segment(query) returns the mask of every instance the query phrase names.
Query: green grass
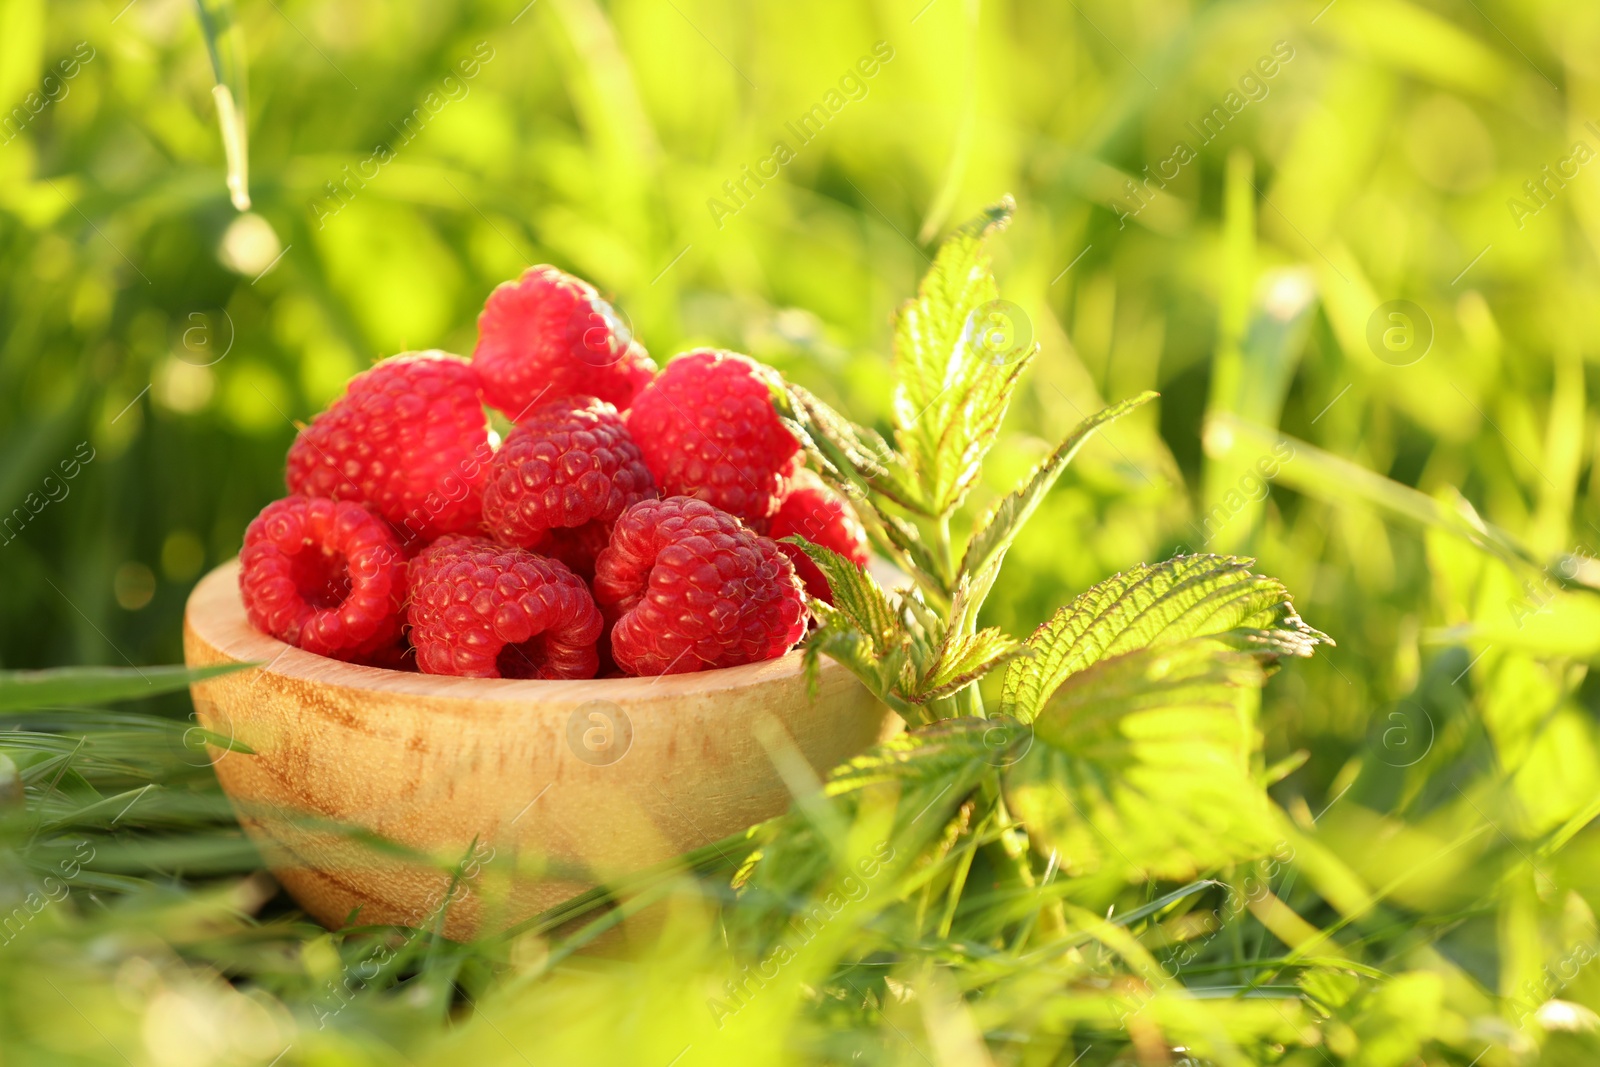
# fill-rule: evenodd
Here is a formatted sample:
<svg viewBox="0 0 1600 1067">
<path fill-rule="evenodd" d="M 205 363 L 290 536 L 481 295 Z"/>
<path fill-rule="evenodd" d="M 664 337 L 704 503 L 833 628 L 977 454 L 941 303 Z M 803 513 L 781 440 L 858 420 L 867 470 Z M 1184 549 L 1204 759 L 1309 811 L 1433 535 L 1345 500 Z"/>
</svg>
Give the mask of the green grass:
<svg viewBox="0 0 1600 1067">
<path fill-rule="evenodd" d="M 1594 359 L 1596 177 L 1573 146 L 1600 151 L 1590 112 L 1599 21 L 1582 3 L 1186 3 L 762 5 L 546 0 L 524 4 L 215 3 L 0 0 L 0 127 L 19 105 L 28 118 L 0 131 L 0 493 L 0 582 L 0 666 L 17 671 L 90 664 L 92 676 L 5 677 L 0 698 L 0 921 L 24 908 L 0 943 L 0 1059 L 26 1064 L 680 1063 L 1088 1064 L 1205 1062 L 1499 1065 L 1595 1061 L 1600 885 L 1600 691 L 1585 673 L 1600 651 Z M 1215 820 L 1197 871 L 1086 861 L 1083 844 L 1011 881 L 1005 820 L 955 789 L 912 827 L 924 782 L 841 791 L 758 831 L 761 861 L 737 878 L 722 862 L 640 878 L 660 933 L 631 961 L 576 951 L 574 927 L 460 947 L 409 930 L 330 934 L 307 922 L 265 877 L 196 749 L 182 693 L 133 697 L 173 683 L 184 597 L 202 572 L 235 554 L 247 520 L 281 490 L 282 455 L 296 429 L 372 359 L 411 347 L 469 351 L 483 295 L 528 263 L 550 261 L 594 280 L 659 358 L 703 342 L 749 351 L 865 427 L 891 430 L 890 313 L 915 290 L 941 236 L 1008 192 L 1018 215 L 990 244 L 1001 290 L 1039 352 L 955 526 L 964 531 L 1088 415 L 1153 388 L 1162 395 L 1091 437 L 1016 542 L 978 623 L 1022 636 L 1097 581 L 1185 548 L 1253 556 L 1337 646 L 1284 666 L 1263 689 L 1244 776 L 1272 799 L 1268 840 Z M 239 228 L 213 90 L 220 76 L 243 111 L 255 229 Z M 1431 323 L 1432 348 L 1415 363 L 1368 346 L 1373 309 L 1405 298 Z M 891 52 L 806 145 L 788 130 L 883 41 Z M 784 940 L 785 919 L 825 901 L 851 868 L 863 884 L 804 945 Z M 771 157 L 781 138 L 794 158 L 737 204 L 723 187 Z M 394 153 L 342 206 L 325 184 L 371 168 L 380 141 Z M 1135 204 L 1124 183 L 1177 160 L 1177 175 Z M 1190 128 L 1218 106 L 1227 122 L 1205 145 Z M 732 997 L 748 966 L 773 977 Z"/>
</svg>

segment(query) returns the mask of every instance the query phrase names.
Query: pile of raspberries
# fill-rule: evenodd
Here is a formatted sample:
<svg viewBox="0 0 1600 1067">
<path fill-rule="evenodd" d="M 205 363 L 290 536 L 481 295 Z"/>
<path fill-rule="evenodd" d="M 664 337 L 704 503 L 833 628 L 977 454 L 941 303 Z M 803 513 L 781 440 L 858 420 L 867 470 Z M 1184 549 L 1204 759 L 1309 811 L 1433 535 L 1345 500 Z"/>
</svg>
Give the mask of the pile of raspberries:
<svg viewBox="0 0 1600 1067">
<path fill-rule="evenodd" d="M 344 394 L 299 433 L 286 456 L 288 496 L 269 504 L 246 529 L 239 586 L 249 619 L 257 629 L 313 653 L 371 666 L 468 677 L 566 679 L 683 673 L 760 661 L 786 654 L 807 632 L 807 595 L 832 602 L 824 575 L 797 545 L 774 539 L 797 535 L 865 565 L 866 533 L 846 500 L 803 467 L 800 445 L 779 420 L 770 400 L 775 373 L 743 354 L 700 348 L 673 358 L 661 371 L 591 285 L 549 266 L 537 266 L 493 290 L 479 319 L 479 338 L 471 360 L 439 352 L 394 356 L 353 378 Z M 490 427 L 486 404 L 513 424 L 502 442 Z"/>
</svg>

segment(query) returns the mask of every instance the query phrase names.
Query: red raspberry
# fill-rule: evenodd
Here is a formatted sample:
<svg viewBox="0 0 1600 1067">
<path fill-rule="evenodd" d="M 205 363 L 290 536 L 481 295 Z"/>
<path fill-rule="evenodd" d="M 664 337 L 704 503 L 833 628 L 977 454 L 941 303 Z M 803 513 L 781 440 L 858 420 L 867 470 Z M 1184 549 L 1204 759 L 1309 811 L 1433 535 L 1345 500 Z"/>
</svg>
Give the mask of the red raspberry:
<svg viewBox="0 0 1600 1067">
<path fill-rule="evenodd" d="M 486 678 L 592 678 L 598 668 L 595 644 L 603 630 L 603 620 L 585 583 L 560 562 L 475 537 L 447 536 L 426 548 L 412 561 L 408 621 L 419 668 L 424 673 Z"/>
<path fill-rule="evenodd" d="M 774 514 L 799 463 L 799 444 L 784 427 L 773 408 L 770 388 L 775 379 L 773 372 L 745 355 L 701 348 L 675 358 L 636 399 L 627 422 L 663 495 L 693 495 L 753 524 L 759 525 Z"/>
<path fill-rule="evenodd" d="M 771 523 L 770 536 L 775 539 L 798 535 L 815 544 L 830 549 L 862 568 L 869 562 L 867 535 L 848 500 L 832 489 L 815 473 L 803 468 L 797 472 L 792 491 L 784 499 Z M 810 595 L 831 604 L 831 590 L 820 568 L 796 544 L 780 541 L 779 546 L 790 559 Z"/>
<path fill-rule="evenodd" d="M 480 520 L 481 487 L 490 454 L 487 422 L 480 398 L 480 382 L 471 364 L 457 356 L 433 352 L 392 357 L 353 377 L 345 393 L 301 432 L 288 451 L 286 481 L 292 493 L 362 501 L 395 526 L 401 539 L 413 547 L 443 534 L 476 529 Z"/>
<path fill-rule="evenodd" d="M 611 525 L 628 505 L 657 495 L 651 476 L 621 417 L 612 405 L 592 398 L 568 398 L 539 406 L 510 433 L 491 461 L 483 497 L 484 524 L 503 543 L 536 549 L 550 532 L 597 523 L 599 544 L 587 557 L 592 572 L 593 557 L 604 544 Z"/>
<path fill-rule="evenodd" d="M 637 676 L 682 673 L 737 665 L 777 657 L 788 651 L 806 631 L 806 614 L 802 590 L 789 561 L 774 542 L 751 532 L 736 519 L 702 500 L 680 496 L 634 504 L 616 522 L 610 543 L 597 560 L 594 587 L 597 600 L 615 621 L 610 646 L 618 667 Z"/>
<path fill-rule="evenodd" d="M 404 594 L 406 565 L 401 547 L 387 524 L 358 503 L 292 495 L 269 504 L 247 527 L 240 557 L 240 590 L 250 623 L 260 631 L 311 652 L 348 660 L 367 658 L 398 643 L 400 636 L 400 607 Z"/>
<path fill-rule="evenodd" d="M 517 423 L 537 401 L 572 395 L 596 396 L 623 410 L 654 374 L 656 366 L 613 309 L 589 284 L 546 264 L 529 268 L 518 281 L 502 283 L 492 292 L 479 319 L 479 339 L 472 358 L 482 377 L 487 401 Z"/>
</svg>

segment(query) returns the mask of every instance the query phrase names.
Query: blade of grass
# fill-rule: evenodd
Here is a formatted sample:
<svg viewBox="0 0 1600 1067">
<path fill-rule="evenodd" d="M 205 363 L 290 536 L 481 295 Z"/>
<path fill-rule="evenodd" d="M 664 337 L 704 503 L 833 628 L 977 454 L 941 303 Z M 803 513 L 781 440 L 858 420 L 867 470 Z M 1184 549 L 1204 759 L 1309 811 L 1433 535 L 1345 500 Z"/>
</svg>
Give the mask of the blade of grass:
<svg viewBox="0 0 1600 1067">
<path fill-rule="evenodd" d="M 249 667 L 255 664 L 223 664 L 194 669 L 177 666 L 151 667 L 139 670 L 92 667 L 0 672 L 0 713 L 12 713 L 48 707 L 92 705 L 153 696 L 186 688 L 193 683 Z"/>
<path fill-rule="evenodd" d="M 248 99 L 243 50 L 231 0 L 196 0 L 196 8 L 216 82 L 213 91 L 227 167 L 226 183 L 234 208 L 242 213 L 251 207 L 248 180 Z"/>
<path fill-rule="evenodd" d="M 1208 453 L 1266 452 L 1283 443 L 1293 448 L 1293 460 L 1282 465 L 1277 481 L 1309 496 L 1340 506 L 1362 505 L 1425 528 L 1435 528 L 1456 536 L 1509 565 L 1544 569 L 1546 564 L 1530 549 L 1511 534 L 1483 520 L 1463 501 L 1454 509 L 1420 491 L 1366 469 L 1357 464 L 1272 429 L 1224 414 L 1208 420 L 1205 432 Z M 1551 573 L 1559 580 L 1563 580 L 1552 564 Z"/>
</svg>

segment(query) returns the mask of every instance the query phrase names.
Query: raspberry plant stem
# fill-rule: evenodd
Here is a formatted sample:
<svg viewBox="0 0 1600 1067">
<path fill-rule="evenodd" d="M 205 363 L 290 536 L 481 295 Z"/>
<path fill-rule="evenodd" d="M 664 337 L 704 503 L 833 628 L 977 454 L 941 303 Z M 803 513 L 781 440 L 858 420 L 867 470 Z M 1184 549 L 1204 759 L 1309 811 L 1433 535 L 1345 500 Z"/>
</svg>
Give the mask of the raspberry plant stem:
<svg viewBox="0 0 1600 1067">
<path fill-rule="evenodd" d="M 945 602 L 949 603 L 952 597 L 955 583 L 955 562 L 951 539 L 949 514 L 943 514 L 937 521 L 937 534 L 935 546 L 935 558 L 940 568 L 939 579 L 942 587 L 941 591 Z"/>
</svg>

